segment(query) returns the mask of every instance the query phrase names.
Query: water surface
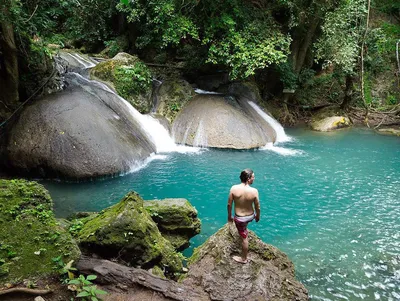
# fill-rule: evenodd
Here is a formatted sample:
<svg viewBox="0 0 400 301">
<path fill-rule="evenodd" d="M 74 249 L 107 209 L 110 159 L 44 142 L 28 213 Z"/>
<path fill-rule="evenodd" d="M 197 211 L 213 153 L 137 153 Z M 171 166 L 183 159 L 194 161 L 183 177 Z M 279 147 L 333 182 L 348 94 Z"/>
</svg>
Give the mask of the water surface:
<svg viewBox="0 0 400 301">
<path fill-rule="evenodd" d="M 289 255 L 296 267 L 297 278 L 309 289 L 311 300 L 400 300 L 400 138 L 378 135 L 371 131 L 362 129 L 344 130 L 331 133 L 318 133 L 298 129 L 286 131 L 294 139 L 279 146 L 284 148 L 246 151 L 205 150 L 197 152 L 160 154 L 144 168 L 134 173 L 112 179 L 77 184 L 69 183 L 43 182 L 50 192 L 55 203 L 55 211 L 58 216 L 66 216 L 75 211 L 98 211 L 116 203 L 130 190 L 135 190 L 145 199 L 160 199 L 172 197 L 186 197 L 197 209 L 202 222 L 202 232 L 191 240 L 191 247 L 184 252 L 189 257 L 193 248 L 201 244 L 227 221 L 226 205 L 230 186 L 239 182 L 240 170 L 249 167 L 254 170 L 256 178 L 253 186 L 259 189 L 262 215 L 259 224 L 253 223 L 248 227 L 266 242 L 276 246 Z"/>
</svg>

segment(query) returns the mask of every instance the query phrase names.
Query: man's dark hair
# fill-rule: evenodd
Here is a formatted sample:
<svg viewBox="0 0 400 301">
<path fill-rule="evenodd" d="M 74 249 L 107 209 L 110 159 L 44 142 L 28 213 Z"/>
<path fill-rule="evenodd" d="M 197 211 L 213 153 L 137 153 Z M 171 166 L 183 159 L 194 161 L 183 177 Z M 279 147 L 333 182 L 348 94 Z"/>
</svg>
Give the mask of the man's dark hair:
<svg viewBox="0 0 400 301">
<path fill-rule="evenodd" d="M 243 170 L 240 175 L 241 182 L 244 183 L 252 177 L 253 173 L 254 173 L 252 169 L 246 168 L 248 169 Z"/>
</svg>

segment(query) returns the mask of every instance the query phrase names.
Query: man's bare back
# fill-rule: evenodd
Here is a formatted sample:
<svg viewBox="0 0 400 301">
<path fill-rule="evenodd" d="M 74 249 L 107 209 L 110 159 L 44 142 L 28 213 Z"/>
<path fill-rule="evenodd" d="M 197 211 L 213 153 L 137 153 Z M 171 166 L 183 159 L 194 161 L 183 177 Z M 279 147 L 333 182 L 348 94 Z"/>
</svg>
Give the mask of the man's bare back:
<svg viewBox="0 0 400 301">
<path fill-rule="evenodd" d="M 248 216 L 254 214 L 253 204 L 260 206 L 254 203 L 258 203 L 258 190 L 247 185 L 241 184 L 236 185 L 232 186 L 230 193 L 232 196 L 234 204 L 234 210 L 236 216 Z"/>
<path fill-rule="evenodd" d="M 244 264 L 249 262 L 247 257 L 248 251 L 248 235 L 247 224 L 254 219 L 258 222 L 260 218 L 260 207 L 258 190 L 249 186 L 254 182 L 255 177 L 254 172 L 250 169 L 245 169 L 240 174 L 241 183 L 231 187 L 228 200 L 228 222 L 234 222 L 239 234 L 242 239 L 242 256 L 233 256 L 232 258 L 236 261 Z M 232 217 L 232 204 L 234 204 L 235 218 Z"/>
</svg>

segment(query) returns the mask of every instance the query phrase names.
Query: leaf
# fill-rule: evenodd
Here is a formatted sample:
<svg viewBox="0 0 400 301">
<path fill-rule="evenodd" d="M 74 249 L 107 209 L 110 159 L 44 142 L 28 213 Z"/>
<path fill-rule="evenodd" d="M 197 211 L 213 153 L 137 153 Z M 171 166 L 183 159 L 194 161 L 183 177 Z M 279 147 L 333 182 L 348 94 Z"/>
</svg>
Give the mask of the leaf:
<svg viewBox="0 0 400 301">
<path fill-rule="evenodd" d="M 90 296 L 90 293 L 86 291 L 84 291 L 80 292 L 80 293 L 75 296 L 77 297 L 85 297 Z"/>
<path fill-rule="evenodd" d="M 120 2 L 126 5 L 130 4 L 129 3 L 129 0 L 120 0 Z"/>
<path fill-rule="evenodd" d="M 99 295 L 104 295 L 109 293 L 103 290 L 98 289 L 94 292 Z"/>
<path fill-rule="evenodd" d="M 95 275 L 89 275 L 85 278 L 88 280 L 93 280 L 97 278 L 97 276 Z"/>
</svg>

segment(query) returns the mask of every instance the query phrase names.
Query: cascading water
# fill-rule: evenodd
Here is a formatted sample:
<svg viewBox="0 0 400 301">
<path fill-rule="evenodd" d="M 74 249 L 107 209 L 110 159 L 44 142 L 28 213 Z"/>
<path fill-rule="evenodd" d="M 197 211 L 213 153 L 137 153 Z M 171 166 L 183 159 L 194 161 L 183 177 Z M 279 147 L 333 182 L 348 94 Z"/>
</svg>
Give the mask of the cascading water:
<svg viewBox="0 0 400 301">
<path fill-rule="evenodd" d="M 136 110 L 128 101 L 121 97 L 112 90 L 106 85 L 100 82 L 96 81 L 90 80 L 75 72 L 69 72 L 76 76 L 80 80 L 114 95 L 123 103 L 129 113 L 139 124 L 142 129 L 154 144 L 157 153 L 166 152 L 193 152 L 198 151 L 198 149 L 185 146 L 180 146 L 176 145 L 166 128 L 159 123 L 156 119 L 149 115 L 143 115 Z"/>
<path fill-rule="evenodd" d="M 267 122 L 268 122 L 275 131 L 277 136 L 276 137 L 276 143 L 280 142 L 284 142 L 291 141 L 291 137 L 287 136 L 283 128 L 279 122 L 272 117 L 267 114 L 259 107 L 253 102 L 252 101 L 248 101 L 249 105 Z"/>
</svg>

